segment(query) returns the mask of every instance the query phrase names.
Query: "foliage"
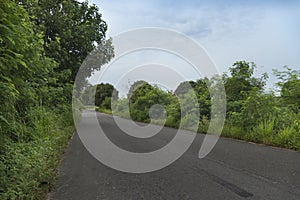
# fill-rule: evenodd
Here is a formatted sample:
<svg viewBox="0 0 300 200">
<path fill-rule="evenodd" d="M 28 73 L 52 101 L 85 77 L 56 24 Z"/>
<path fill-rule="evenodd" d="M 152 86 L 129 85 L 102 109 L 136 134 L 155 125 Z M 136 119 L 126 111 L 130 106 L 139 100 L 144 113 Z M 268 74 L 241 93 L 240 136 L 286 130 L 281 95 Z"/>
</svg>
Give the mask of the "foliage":
<svg viewBox="0 0 300 200">
<path fill-rule="evenodd" d="M 111 99 L 112 97 L 114 101 L 115 100 L 118 98 L 118 92 L 114 87 L 113 85 L 106 83 L 107 84 L 101 83 L 96 86 L 95 99 L 95 105 L 105 109 L 111 109 Z"/>
<path fill-rule="evenodd" d="M 121 98 L 116 101 L 113 101 L 112 104 L 112 108 L 113 114 L 121 117 L 129 119 L 130 117 L 130 115 L 128 107 L 129 106 L 128 101 L 126 98 Z"/>
<path fill-rule="evenodd" d="M 279 81 L 277 84 L 279 86 L 281 95 L 281 103 L 297 110 L 299 110 L 300 108 L 300 70 L 292 70 L 292 69 L 285 66 L 285 71 L 279 72 L 281 71 L 275 70 L 274 71 L 275 75 L 278 77 Z"/>
<path fill-rule="evenodd" d="M 211 78 L 205 78 L 194 81 L 190 81 L 182 82 L 173 93 L 163 90 L 144 81 L 137 81 L 132 85 L 126 98 L 120 99 L 114 103 L 114 108 L 115 112 L 113 114 L 128 118 L 130 113 L 132 119 L 138 121 L 150 123 L 149 111 L 153 105 L 160 104 L 166 110 L 167 116 L 165 123 L 166 126 L 177 128 L 181 127 L 185 129 L 194 130 L 203 133 L 207 132 L 209 125 L 211 115 L 212 101 L 217 101 L 213 98 L 215 93 L 220 93 L 221 83 L 225 85 L 228 106 L 225 124 L 223 128 L 222 135 L 224 136 L 273 145 L 294 149 L 300 149 L 300 114 L 298 104 L 298 90 L 299 71 L 287 69 L 283 72 L 275 72 L 279 79 L 278 86 L 280 86 L 281 96 L 276 95 L 276 91 L 265 93 L 264 87 L 267 77 L 264 73 L 259 79 L 253 76 L 255 64 L 242 61 L 238 61 L 230 69 L 230 75 L 224 74 L 222 78 L 215 76 Z M 200 119 L 194 116 L 199 105 L 201 115 Z M 196 95 L 198 102 L 194 102 L 192 96 L 193 91 Z M 161 124 L 161 120 L 151 122 Z M 129 110 L 126 109 L 128 101 L 129 101 Z M 195 130 L 194 126 L 199 123 L 198 127 Z"/>
<path fill-rule="evenodd" d="M 56 106 L 66 101 L 71 102 L 71 93 L 77 72 L 81 81 L 76 81 L 79 92 L 84 87 L 86 83 L 85 79 L 90 76 L 94 70 L 99 70 L 101 66 L 109 61 L 113 56 L 113 48 L 110 39 L 105 39 L 105 34 L 107 30 L 107 25 L 99 11 L 98 7 L 94 5 L 89 5 L 87 1 L 82 3 L 77 1 L 69 0 L 57 0 L 53 1 L 43 0 L 38 1 L 32 0 L 16 0 L 31 14 L 31 20 L 34 24 L 34 31 L 39 32 L 43 40 L 44 55 L 52 58 L 56 61 L 58 65 L 51 75 L 51 81 L 49 85 L 57 89 L 52 92 L 54 97 L 50 102 Z M 84 70 L 79 71 L 80 65 L 85 65 Z"/>
<path fill-rule="evenodd" d="M 200 79 L 195 82 L 194 81 L 190 81 L 182 82 L 177 88 L 174 93 L 175 94 L 178 96 L 186 94 L 190 91 L 188 90 L 192 90 L 194 91 L 196 95 L 198 100 L 201 117 L 201 118 L 205 117 L 210 118 L 211 100 L 209 91 L 207 85 L 210 84 L 210 80 L 207 78 L 203 78 L 205 79 Z"/>
<path fill-rule="evenodd" d="M 245 87 L 239 90 L 235 90 L 236 99 L 234 101 L 229 97 L 234 94 L 231 89 L 234 88 L 241 83 L 237 78 L 234 82 L 232 77 L 224 76 L 224 81 L 229 89 L 230 92 L 226 91 L 229 96 L 228 100 L 228 105 L 227 118 L 223 132 L 226 136 L 238 138 L 256 142 L 286 147 L 287 148 L 300 149 L 299 140 L 300 129 L 293 127 L 298 127 L 299 121 L 299 107 L 298 86 L 300 71 L 295 70 L 285 67 L 285 71 L 281 72 L 274 70 L 275 75 L 279 78 L 278 85 L 280 93 L 280 96 L 275 95 L 275 92 L 265 93 L 262 89 L 267 76 L 263 75 L 260 79 L 256 79 L 255 83 L 260 83 L 255 86 L 255 84 L 248 84 L 249 88 Z M 248 75 L 241 75 L 241 77 L 252 78 Z M 230 86 L 227 79 L 231 79 Z M 233 130 L 237 130 L 241 130 L 238 133 Z"/>
<path fill-rule="evenodd" d="M 82 3 L 70 0 L 41 1 L 31 0 L 18 0 L 14 1 L 4 0 L 0 4 L 0 125 L 0 199 L 45 199 L 44 194 L 49 191 L 53 183 L 59 158 L 70 137 L 74 130 L 71 109 L 71 93 L 76 73 L 87 55 L 92 55 L 102 61 L 90 66 L 83 74 L 84 78 L 89 77 L 94 69 L 99 69 L 101 65 L 109 61 L 113 55 L 113 48 L 110 40 L 106 40 L 105 35 L 107 25 L 102 19 L 97 7 L 86 2 Z M 88 60 L 84 62 L 91 64 L 93 60 Z M 84 87 L 85 82 L 78 86 L 80 88 Z"/>
<path fill-rule="evenodd" d="M 111 109 L 106 109 L 98 107 L 96 107 L 95 110 L 99 112 L 112 115 L 112 113 Z"/>
<path fill-rule="evenodd" d="M 168 105 L 170 105 L 172 101 L 173 102 L 174 102 L 174 98 L 171 93 L 166 92 L 160 89 L 156 86 L 153 86 L 143 81 L 136 81 L 131 87 L 129 91 L 128 98 L 129 96 L 129 106 L 130 114 L 132 119 L 138 121 L 150 122 L 149 110 L 153 105 L 157 104 L 162 106 L 166 111 L 168 116 Z M 167 120 L 170 124 L 171 122 Z M 174 112 L 174 110 L 171 111 Z M 175 110 L 178 111 L 180 110 Z"/>
<path fill-rule="evenodd" d="M 265 84 L 265 81 L 267 77 L 266 73 L 265 75 L 264 73 L 262 77 L 258 78 L 253 77 L 253 74 L 256 66 L 254 63 L 250 63 L 243 61 L 239 61 L 234 63 L 232 67 L 228 68 L 231 74 L 231 77 L 224 73 L 224 85 L 226 90 L 227 104 L 227 109 L 229 114 L 232 112 L 240 112 L 242 107 L 240 103 L 241 100 L 245 100 L 250 92 L 256 91 L 257 93 L 261 92 Z"/>
<path fill-rule="evenodd" d="M 38 108 L 31 111 L 30 119 L 30 123 L 35 124 L 31 131 L 35 138 L 34 140 L 15 142 L 8 138 L 2 137 L 5 141 L 1 148 L 0 165 L 0 199 L 45 199 L 45 195 L 53 186 L 55 179 L 57 166 L 62 152 L 66 146 L 68 141 L 73 133 L 74 129 L 69 122 L 65 122 L 66 117 L 57 115 L 52 111 L 46 110 L 42 108 Z"/>
</svg>

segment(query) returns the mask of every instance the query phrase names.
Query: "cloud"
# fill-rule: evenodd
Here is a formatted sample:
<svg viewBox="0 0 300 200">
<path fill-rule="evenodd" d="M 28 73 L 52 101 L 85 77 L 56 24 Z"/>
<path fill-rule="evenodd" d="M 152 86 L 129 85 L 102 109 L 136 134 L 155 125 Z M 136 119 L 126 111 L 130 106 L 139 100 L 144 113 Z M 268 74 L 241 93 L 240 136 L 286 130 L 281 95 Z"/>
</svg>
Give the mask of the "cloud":
<svg viewBox="0 0 300 200">
<path fill-rule="evenodd" d="M 221 71 L 225 71 L 234 61 L 241 60 L 246 60 L 255 62 L 259 66 L 265 66 L 258 71 L 266 71 L 271 73 L 272 68 L 280 68 L 285 65 L 298 69 L 300 64 L 300 50 L 299 43 L 300 27 L 299 4 L 295 1 L 260 1 L 256 0 L 252 1 L 238 1 L 240 0 L 222 1 L 217 0 L 209 1 L 182 1 L 172 0 L 161 1 L 157 0 L 147 1 L 140 1 L 136 0 L 128 1 L 115 0 L 117 1 L 100 0 L 102 1 L 91 1 L 99 6 L 100 10 L 103 14 L 103 18 L 107 21 L 109 28 L 108 35 L 112 36 L 131 29 L 143 27 L 161 27 L 174 29 L 187 35 L 194 39 L 206 49 Z M 271 78 L 271 83 L 276 80 Z"/>
</svg>

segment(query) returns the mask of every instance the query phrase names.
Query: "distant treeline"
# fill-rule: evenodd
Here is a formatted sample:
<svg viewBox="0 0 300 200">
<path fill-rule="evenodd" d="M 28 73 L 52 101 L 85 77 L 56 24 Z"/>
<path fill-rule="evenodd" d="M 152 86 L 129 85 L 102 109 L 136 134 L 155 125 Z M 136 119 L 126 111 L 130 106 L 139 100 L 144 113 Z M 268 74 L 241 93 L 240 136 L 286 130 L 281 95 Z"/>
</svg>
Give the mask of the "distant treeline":
<svg viewBox="0 0 300 200">
<path fill-rule="evenodd" d="M 227 106 L 226 111 L 226 119 L 222 134 L 224 136 L 236 138 L 294 149 L 300 150 L 300 71 L 295 70 L 285 67 L 283 72 L 273 70 L 278 79 L 276 91 L 266 92 L 265 87 L 268 77 L 266 73 L 259 77 L 254 77 L 255 64 L 243 61 L 238 61 L 229 68 L 230 74 L 224 74 L 220 77 L 205 78 L 194 81 L 189 81 L 181 83 L 175 91 L 166 92 L 156 86 L 153 86 L 144 81 L 137 81 L 132 85 L 126 98 L 117 99 L 116 95 L 111 102 L 112 92 L 116 90 L 109 84 L 101 84 L 97 86 L 95 98 L 95 102 L 101 112 L 109 112 L 112 106 L 114 113 L 125 118 L 130 116 L 133 120 L 150 123 L 149 110 L 153 104 L 159 104 L 163 106 L 167 116 L 165 125 L 177 128 L 180 126 L 188 129 L 195 124 L 195 120 L 199 120 L 198 132 L 205 133 L 208 128 L 211 112 L 211 95 L 207 86 L 214 88 L 219 82 L 225 86 Z M 199 105 L 200 115 L 200 119 L 194 117 L 191 113 Z M 198 102 L 191 102 L 191 90 L 196 94 Z M 157 119 L 153 122 L 163 124 L 163 116 L 156 115 Z M 180 97 L 184 107 L 180 106 L 180 102 L 178 97 Z M 85 90 L 85 97 L 90 95 Z M 126 109 L 129 102 L 129 110 Z"/>
</svg>

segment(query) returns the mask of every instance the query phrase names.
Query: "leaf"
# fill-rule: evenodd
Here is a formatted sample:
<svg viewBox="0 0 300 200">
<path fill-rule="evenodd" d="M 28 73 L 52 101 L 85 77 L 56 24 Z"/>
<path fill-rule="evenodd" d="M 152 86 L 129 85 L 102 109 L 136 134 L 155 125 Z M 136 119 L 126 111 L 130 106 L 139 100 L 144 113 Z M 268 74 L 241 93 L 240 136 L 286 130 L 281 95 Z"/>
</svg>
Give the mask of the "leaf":
<svg viewBox="0 0 300 200">
<path fill-rule="evenodd" d="M 25 68 L 28 69 L 27 65 L 24 61 L 20 60 L 18 60 L 21 65 Z"/>
<path fill-rule="evenodd" d="M 9 125 L 9 123 L 1 114 L 0 116 L 0 120 L 4 122 Z"/>
</svg>

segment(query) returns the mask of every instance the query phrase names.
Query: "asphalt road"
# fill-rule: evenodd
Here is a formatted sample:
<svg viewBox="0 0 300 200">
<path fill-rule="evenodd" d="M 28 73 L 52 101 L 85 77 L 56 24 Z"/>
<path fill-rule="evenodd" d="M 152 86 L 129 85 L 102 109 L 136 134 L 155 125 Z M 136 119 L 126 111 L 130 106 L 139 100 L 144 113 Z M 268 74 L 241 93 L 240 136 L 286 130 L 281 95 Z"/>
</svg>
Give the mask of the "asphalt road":
<svg viewBox="0 0 300 200">
<path fill-rule="evenodd" d="M 213 199 L 231 200 L 240 199 L 260 199 L 285 200 L 300 199 L 300 153 L 293 151 L 231 139 L 221 138 L 210 154 L 201 160 L 197 157 L 204 135 L 198 134 L 188 151 L 174 163 L 160 170 L 154 172 L 138 174 L 127 173 L 114 170 L 104 165 L 91 156 L 80 141 L 79 137 L 76 133 L 72 139 L 69 146 L 59 167 L 59 174 L 54 191 L 48 195 L 50 199 L 69 200 L 120 199 L 202 199 L 208 200 Z M 147 152 L 164 147 L 174 136 L 177 130 L 170 128 L 163 128 L 159 134 L 147 139 L 134 138 L 124 134 L 116 125 L 112 117 L 108 115 L 97 113 L 98 120 L 110 140 L 121 148 L 135 152 Z"/>
</svg>

